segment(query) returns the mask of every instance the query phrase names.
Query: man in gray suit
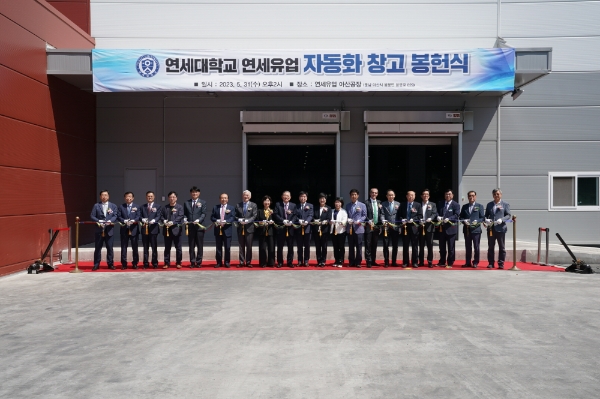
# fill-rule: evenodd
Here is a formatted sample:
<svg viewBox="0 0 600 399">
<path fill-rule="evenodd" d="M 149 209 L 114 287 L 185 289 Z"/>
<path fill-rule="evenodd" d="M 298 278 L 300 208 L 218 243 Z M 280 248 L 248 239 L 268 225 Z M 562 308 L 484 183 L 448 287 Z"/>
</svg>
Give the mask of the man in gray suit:
<svg viewBox="0 0 600 399">
<path fill-rule="evenodd" d="M 254 228 L 254 221 L 257 215 L 257 208 L 256 204 L 250 201 L 251 197 L 251 192 L 248 190 L 244 190 L 242 196 L 243 201 L 237 204 L 235 210 L 235 215 L 238 224 L 237 229 L 239 244 L 239 263 L 238 267 L 246 266 L 252 268 L 251 262 L 252 260 L 252 247 Z"/>
<path fill-rule="evenodd" d="M 431 222 L 438 217 L 436 204 L 429 201 L 430 193 L 428 189 L 423 189 L 421 196 L 422 200 L 421 205 L 421 231 L 419 235 L 419 266 L 424 266 L 425 254 L 425 245 L 427 248 L 427 260 L 429 269 L 433 267 L 433 237 L 435 225 Z"/>
<path fill-rule="evenodd" d="M 381 221 L 383 225 L 383 233 L 381 233 L 383 237 L 384 268 L 390 266 L 389 245 L 391 240 L 392 247 L 391 266 L 398 266 L 396 262 L 398 250 L 398 241 L 399 237 L 398 228 L 396 227 L 389 226 L 389 223 L 396 224 L 396 219 L 400 204 L 399 202 L 395 201 L 395 194 L 393 190 L 388 190 L 386 194 L 387 201 L 382 202 L 381 215 Z"/>
<path fill-rule="evenodd" d="M 465 240 L 466 256 L 466 263 L 463 267 L 470 267 L 477 268 L 480 257 L 480 240 L 482 231 L 480 223 L 484 220 L 484 210 L 482 205 L 476 202 L 476 191 L 468 191 L 468 203 L 463 205 L 461 210 L 460 217 L 464 224 L 463 231 Z"/>
<path fill-rule="evenodd" d="M 494 268 L 495 258 L 495 243 L 497 240 L 499 249 L 498 264 L 498 269 L 503 269 L 506 254 L 505 245 L 505 235 L 507 230 L 506 221 L 511 220 L 510 205 L 502 200 L 502 192 L 498 187 L 492 191 L 494 200 L 487 204 L 485 214 L 486 222 L 489 226 L 488 241 L 488 268 Z"/>
<path fill-rule="evenodd" d="M 199 198 L 200 194 L 200 189 L 194 185 L 190 190 L 191 199 L 184 203 L 184 221 L 188 226 L 188 241 L 190 264 L 190 268 L 201 267 L 203 256 L 203 246 L 205 230 L 199 226 L 203 224 L 206 217 L 207 209 L 205 201 Z"/>
</svg>

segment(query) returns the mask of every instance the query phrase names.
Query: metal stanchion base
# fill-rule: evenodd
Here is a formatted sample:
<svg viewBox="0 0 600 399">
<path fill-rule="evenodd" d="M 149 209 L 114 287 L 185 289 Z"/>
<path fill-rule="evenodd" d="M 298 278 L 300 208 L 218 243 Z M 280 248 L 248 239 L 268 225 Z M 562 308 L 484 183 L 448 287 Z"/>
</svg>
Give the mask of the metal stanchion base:
<svg viewBox="0 0 600 399">
<path fill-rule="evenodd" d="M 82 273 L 84 272 L 77 268 L 75 269 L 70 271 L 69 273 Z"/>
<path fill-rule="evenodd" d="M 513 271 L 521 271 L 520 267 L 519 269 L 516 265 L 514 266 L 510 269 L 508 270 Z"/>
</svg>

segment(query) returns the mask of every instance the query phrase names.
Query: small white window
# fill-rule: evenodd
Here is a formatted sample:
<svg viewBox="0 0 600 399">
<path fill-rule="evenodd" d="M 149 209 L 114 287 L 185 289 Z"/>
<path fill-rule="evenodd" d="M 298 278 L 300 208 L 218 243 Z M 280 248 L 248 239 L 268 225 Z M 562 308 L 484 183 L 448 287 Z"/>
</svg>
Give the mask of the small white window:
<svg viewBox="0 0 600 399">
<path fill-rule="evenodd" d="M 599 190 L 600 172 L 551 172 L 549 175 L 549 210 L 595 211 L 600 210 L 600 194 Z"/>
</svg>

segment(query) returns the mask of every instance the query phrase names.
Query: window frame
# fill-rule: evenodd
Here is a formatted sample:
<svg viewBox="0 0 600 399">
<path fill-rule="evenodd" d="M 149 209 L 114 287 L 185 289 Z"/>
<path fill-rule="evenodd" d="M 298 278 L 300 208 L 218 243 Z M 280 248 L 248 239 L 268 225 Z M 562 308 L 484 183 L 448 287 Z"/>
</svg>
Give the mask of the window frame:
<svg viewBox="0 0 600 399">
<path fill-rule="evenodd" d="M 600 172 L 582 171 L 575 172 L 549 172 L 548 205 L 548 211 L 573 211 L 577 212 L 594 211 L 600 211 L 600 205 L 597 206 L 583 205 L 577 205 L 578 195 L 578 178 L 596 178 L 600 179 Z M 570 177 L 575 179 L 574 184 L 574 198 L 575 206 L 554 206 L 553 202 L 554 194 L 554 177 Z M 597 192 L 599 203 L 600 204 L 600 192 Z"/>
</svg>

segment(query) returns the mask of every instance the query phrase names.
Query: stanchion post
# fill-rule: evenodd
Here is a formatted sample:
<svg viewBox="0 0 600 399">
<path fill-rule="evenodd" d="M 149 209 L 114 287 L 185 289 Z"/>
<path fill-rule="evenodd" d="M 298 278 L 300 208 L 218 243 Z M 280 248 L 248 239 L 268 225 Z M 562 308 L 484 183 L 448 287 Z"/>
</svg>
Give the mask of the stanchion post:
<svg viewBox="0 0 600 399">
<path fill-rule="evenodd" d="M 517 264 L 516 258 L 517 254 L 516 245 L 516 215 L 512 215 L 513 227 L 513 266 L 510 270 L 515 271 L 519 271 L 522 270 L 518 268 L 516 264 Z"/>
<path fill-rule="evenodd" d="M 547 266 L 549 265 L 548 261 L 549 257 L 549 233 L 550 229 L 548 227 L 546 230 L 546 248 L 545 261 L 544 265 Z"/>
<path fill-rule="evenodd" d="M 76 224 L 75 231 L 76 231 L 75 236 L 75 269 L 70 271 L 70 273 L 82 273 L 82 272 L 78 267 L 78 254 L 79 234 L 79 222 L 80 218 L 76 216 L 75 223 Z"/>
<path fill-rule="evenodd" d="M 543 228 L 541 227 L 537 230 L 539 231 L 538 236 L 538 247 L 537 260 L 536 264 L 540 265 L 541 247 L 541 241 Z"/>
<path fill-rule="evenodd" d="M 49 259 L 49 264 L 52 268 L 53 266 L 53 245 L 50 246 Z M 50 241 L 52 242 L 53 233 L 53 229 L 49 229 L 49 231 Z"/>
</svg>

